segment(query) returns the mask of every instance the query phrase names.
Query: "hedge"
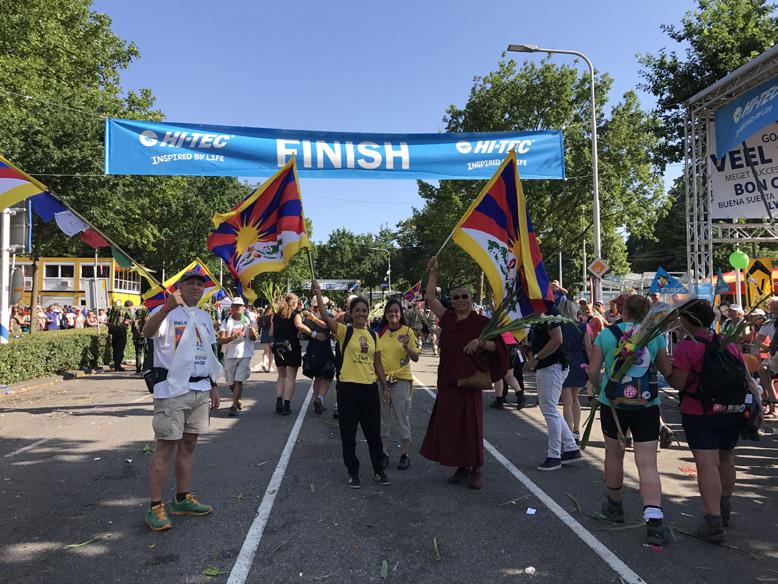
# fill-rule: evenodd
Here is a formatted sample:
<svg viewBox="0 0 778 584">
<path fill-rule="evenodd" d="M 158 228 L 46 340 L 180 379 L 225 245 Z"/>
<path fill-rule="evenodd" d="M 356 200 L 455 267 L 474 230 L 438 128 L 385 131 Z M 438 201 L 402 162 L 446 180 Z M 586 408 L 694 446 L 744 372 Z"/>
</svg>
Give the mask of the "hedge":
<svg viewBox="0 0 778 584">
<path fill-rule="evenodd" d="M 98 335 L 96 329 L 90 328 L 39 332 L 31 335 L 27 334 L 13 340 L 8 344 L 0 345 L 0 384 L 9 384 L 61 373 L 71 370 L 89 370 L 104 365 L 109 365 L 112 358 L 110 337 L 104 328 L 102 334 Z M 128 342 L 125 351 L 125 360 L 134 360 L 134 349 L 132 341 L 128 333 Z"/>
</svg>

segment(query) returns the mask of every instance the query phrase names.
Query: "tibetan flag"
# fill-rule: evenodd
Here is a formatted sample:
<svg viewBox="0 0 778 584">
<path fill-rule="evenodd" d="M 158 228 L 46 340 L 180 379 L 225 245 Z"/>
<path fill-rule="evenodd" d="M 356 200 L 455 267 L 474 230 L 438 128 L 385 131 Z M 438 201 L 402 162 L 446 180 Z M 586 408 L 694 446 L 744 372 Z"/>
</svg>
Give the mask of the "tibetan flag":
<svg viewBox="0 0 778 584">
<path fill-rule="evenodd" d="M 7 208 L 27 198 L 47 192 L 48 188 L 16 167 L 4 157 L 0 156 L 0 210 Z"/>
<path fill-rule="evenodd" d="M 494 294 L 495 305 L 500 305 L 507 296 L 515 299 L 506 311 L 507 322 L 512 322 L 534 315 L 544 314 L 553 303 L 554 298 L 519 178 L 515 151 L 511 150 L 494 175 L 478 196 L 455 228 L 451 238 L 472 257 L 485 273 Z"/>
<path fill-rule="evenodd" d="M 286 165 L 229 212 L 214 215 L 213 221 L 216 228 L 208 238 L 208 248 L 223 259 L 231 273 L 242 289 L 240 293 L 252 300 L 256 297 L 250 287 L 251 280 L 259 273 L 280 271 L 286 267 L 290 259 L 303 248 L 312 248 L 306 232 L 295 160 L 293 156 Z"/>
<path fill-rule="evenodd" d="M 718 295 L 729 294 L 730 290 L 729 285 L 726 283 L 724 275 L 719 267 L 718 270 L 715 289 L 713 294 Z"/>
<path fill-rule="evenodd" d="M 197 257 L 195 260 L 173 276 L 165 280 L 162 286 L 155 286 L 143 295 L 143 303 L 149 310 L 164 303 L 168 293 L 172 293 L 175 289 L 177 283 L 184 274 L 190 271 L 196 271 L 202 273 L 205 279 L 205 289 L 199 304 L 205 303 L 213 296 L 219 292 L 222 288 L 201 260 Z"/>
<path fill-rule="evenodd" d="M 413 301 L 421 295 L 421 281 L 419 281 L 407 291 L 403 294 L 403 298 L 409 301 Z"/>
<path fill-rule="evenodd" d="M 671 275 L 660 266 L 656 271 L 654 279 L 651 284 L 648 291 L 649 293 L 670 294 L 688 294 L 689 291 L 678 279 Z"/>
</svg>

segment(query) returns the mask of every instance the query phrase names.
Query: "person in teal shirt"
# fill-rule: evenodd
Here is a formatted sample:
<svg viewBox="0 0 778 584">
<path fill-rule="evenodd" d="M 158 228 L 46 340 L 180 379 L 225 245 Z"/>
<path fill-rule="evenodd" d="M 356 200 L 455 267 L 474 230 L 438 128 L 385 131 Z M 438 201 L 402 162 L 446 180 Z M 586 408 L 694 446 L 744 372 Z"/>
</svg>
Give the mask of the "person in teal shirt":
<svg viewBox="0 0 778 584">
<path fill-rule="evenodd" d="M 589 368 L 589 374 L 593 387 L 600 387 L 599 398 L 601 405 L 601 425 L 606 447 L 604 469 L 607 491 L 607 499 L 602 508 L 603 514 L 610 520 L 620 523 L 624 521 L 622 498 L 624 450 L 618 438 L 616 415 L 623 434 L 631 430 L 634 442 L 634 450 L 644 508 L 644 519 L 646 523 L 646 544 L 663 545 L 665 541 L 665 531 L 661 501 L 661 484 L 657 466 L 657 451 L 660 429 L 659 396 L 649 401 L 644 407 L 628 409 L 617 404 L 614 409 L 605 394 L 607 375 L 616 359 L 615 352 L 619 343 L 612 327 L 617 327 L 623 333 L 632 329 L 644 320 L 651 306 L 650 300 L 640 295 L 631 295 L 625 299 L 622 314 L 622 322 L 605 327 L 594 342 Z M 666 340 L 661 334 L 647 345 L 648 356 L 641 365 L 646 368 L 653 363 L 666 377 L 672 372 L 672 364 L 666 350 Z M 600 372 L 603 365 L 606 373 Z"/>
</svg>

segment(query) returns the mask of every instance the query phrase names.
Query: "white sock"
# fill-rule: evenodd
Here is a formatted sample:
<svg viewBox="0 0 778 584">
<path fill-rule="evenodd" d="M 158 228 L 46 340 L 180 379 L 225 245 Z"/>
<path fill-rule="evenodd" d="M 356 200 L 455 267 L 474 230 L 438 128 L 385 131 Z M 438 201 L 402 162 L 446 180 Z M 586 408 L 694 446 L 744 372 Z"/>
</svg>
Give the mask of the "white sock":
<svg viewBox="0 0 778 584">
<path fill-rule="evenodd" d="M 649 505 L 644 507 L 644 520 L 647 521 L 654 519 L 655 520 L 659 520 L 663 519 L 663 511 L 661 507 L 653 506 Z"/>
</svg>

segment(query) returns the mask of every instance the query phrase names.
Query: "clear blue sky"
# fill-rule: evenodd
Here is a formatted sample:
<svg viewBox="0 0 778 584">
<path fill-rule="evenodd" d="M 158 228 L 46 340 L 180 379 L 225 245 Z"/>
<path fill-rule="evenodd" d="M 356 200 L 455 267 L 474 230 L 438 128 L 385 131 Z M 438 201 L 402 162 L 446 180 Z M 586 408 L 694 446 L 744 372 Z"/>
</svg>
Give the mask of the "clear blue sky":
<svg viewBox="0 0 778 584">
<path fill-rule="evenodd" d="M 137 44 L 142 56 L 122 75 L 125 88 L 150 87 L 168 120 L 274 128 L 370 132 L 435 132 L 443 130 L 442 118 L 448 105 L 464 106 L 475 76 L 492 71 L 509 43 L 530 43 L 553 48 L 580 50 L 588 55 L 597 69 L 614 77 L 611 104 L 639 83 L 637 53 L 655 53 L 669 41 L 658 26 L 677 22 L 695 3 L 688 0 L 595 0 L 466 2 L 462 0 L 399 2 L 310 1 L 285 2 L 174 0 L 98 0 L 93 9 L 111 16 L 116 34 Z M 422 206 L 414 180 L 301 180 L 306 215 L 314 221 L 314 240 L 323 240 L 335 228 L 345 226 L 356 232 L 375 232 L 383 224 L 391 227 L 411 214 L 411 205 Z M 649 96 L 640 93 L 645 106 L 654 103 Z M 571 63 L 573 59 L 556 54 L 555 60 Z M 542 55 L 527 55 L 537 61 Z"/>
</svg>

